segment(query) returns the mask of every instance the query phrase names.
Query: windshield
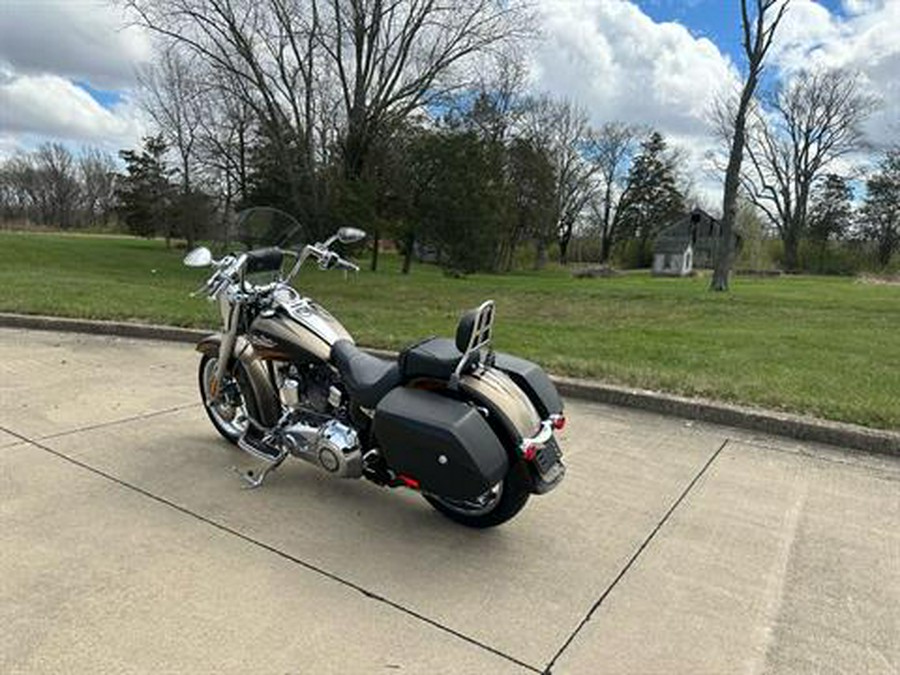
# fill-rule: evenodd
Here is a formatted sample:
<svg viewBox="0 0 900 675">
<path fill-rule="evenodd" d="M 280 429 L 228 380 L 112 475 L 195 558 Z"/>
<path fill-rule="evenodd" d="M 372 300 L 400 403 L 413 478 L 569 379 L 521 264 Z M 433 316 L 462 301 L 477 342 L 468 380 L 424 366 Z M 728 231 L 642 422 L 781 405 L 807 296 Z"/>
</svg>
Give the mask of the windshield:
<svg viewBox="0 0 900 675">
<path fill-rule="evenodd" d="M 248 250 L 275 246 L 288 249 L 299 249 L 307 242 L 303 226 L 291 215 L 278 209 L 269 207 L 254 207 L 239 212 L 230 220 L 225 229 L 223 241 L 220 242 L 226 250 Z"/>
</svg>

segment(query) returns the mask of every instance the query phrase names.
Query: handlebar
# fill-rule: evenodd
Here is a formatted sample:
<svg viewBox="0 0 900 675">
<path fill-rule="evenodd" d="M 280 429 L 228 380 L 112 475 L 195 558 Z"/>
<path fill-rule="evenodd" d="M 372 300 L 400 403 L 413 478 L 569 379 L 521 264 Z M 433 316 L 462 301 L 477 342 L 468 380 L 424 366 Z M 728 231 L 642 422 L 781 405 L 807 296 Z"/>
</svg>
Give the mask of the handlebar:
<svg viewBox="0 0 900 675">
<path fill-rule="evenodd" d="M 273 247 L 254 250 L 236 256 L 229 255 L 213 263 L 216 269 L 212 276 L 191 295 L 198 295 L 202 292 L 211 298 L 215 298 L 232 284 L 242 282 L 246 273 L 280 269 L 284 255 L 292 255 L 297 259 L 287 276 L 280 281 L 287 283 L 296 275 L 306 258 L 311 257 L 316 259 L 320 268 L 324 270 L 336 268 L 347 271 L 358 272 L 360 268 L 328 248 L 329 242 L 305 246 L 300 252 Z M 270 285 L 260 287 L 256 290 L 261 291 L 271 290 Z"/>
</svg>

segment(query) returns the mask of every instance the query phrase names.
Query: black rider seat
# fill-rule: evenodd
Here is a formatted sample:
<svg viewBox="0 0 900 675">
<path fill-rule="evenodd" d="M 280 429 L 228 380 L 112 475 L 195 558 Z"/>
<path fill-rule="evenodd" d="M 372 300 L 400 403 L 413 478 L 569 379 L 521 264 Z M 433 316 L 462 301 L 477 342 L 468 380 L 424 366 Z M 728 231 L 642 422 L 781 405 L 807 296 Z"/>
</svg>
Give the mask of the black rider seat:
<svg viewBox="0 0 900 675">
<path fill-rule="evenodd" d="M 400 370 L 405 381 L 420 378 L 424 378 L 440 380 L 448 380 L 456 369 L 462 354 L 457 348 L 453 340 L 441 338 L 432 337 L 404 349 L 400 354 L 398 359 Z"/>
<path fill-rule="evenodd" d="M 343 381 L 354 400 L 364 408 L 375 408 L 379 401 L 392 389 L 400 384 L 402 377 L 397 363 L 384 360 L 370 355 L 358 348 L 349 340 L 340 340 L 332 345 L 331 360 L 340 373 Z"/>
</svg>

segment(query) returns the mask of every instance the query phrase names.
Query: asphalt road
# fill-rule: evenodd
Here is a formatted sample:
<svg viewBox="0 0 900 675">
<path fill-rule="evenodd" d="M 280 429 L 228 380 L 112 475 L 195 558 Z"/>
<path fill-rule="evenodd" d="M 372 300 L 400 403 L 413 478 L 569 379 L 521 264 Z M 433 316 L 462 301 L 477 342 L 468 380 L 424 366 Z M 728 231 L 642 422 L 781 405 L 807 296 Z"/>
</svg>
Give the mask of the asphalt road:
<svg viewBox="0 0 900 675">
<path fill-rule="evenodd" d="M 228 673 L 744 673 L 900 673 L 900 460 L 802 444 L 606 406 L 569 401 L 563 443 L 569 474 L 559 490 L 531 501 L 519 518 L 490 532 L 469 531 L 442 518 L 412 491 L 387 491 L 361 481 L 338 481 L 298 462 L 285 464 L 260 490 L 246 491 L 230 468 L 255 464 L 216 436 L 196 398 L 196 355 L 185 345 L 4 329 L 0 340 L 0 673 L 203 672 Z"/>
</svg>

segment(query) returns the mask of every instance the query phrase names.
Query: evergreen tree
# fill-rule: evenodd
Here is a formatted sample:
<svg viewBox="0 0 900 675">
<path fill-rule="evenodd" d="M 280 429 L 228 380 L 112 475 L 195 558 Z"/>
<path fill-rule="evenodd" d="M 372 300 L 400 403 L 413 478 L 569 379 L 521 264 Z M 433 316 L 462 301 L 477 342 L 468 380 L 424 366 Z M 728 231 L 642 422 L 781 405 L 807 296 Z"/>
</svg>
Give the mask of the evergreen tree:
<svg viewBox="0 0 900 675">
<path fill-rule="evenodd" d="M 817 272 L 824 274 L 827 270 L 826 261 L 829 241 L 844 239 L 847 235 L 852 224 L 853 212 L 851 201 L 853 191 L 842 176 L 830 172 L 817 186 L 817 190 L 814 194 L 808 218 L 808 237 L 818 250 Z"/>
<path fill-rule="evenodd" d="M 122 150 L 119 154 L 126 164 L 126 174 L 120 182 L 117 192 L 120 213 L 129 230 L 139 236 L 150 237 L 162 233 L 169 237 L 171 233 L 169 209 L 173 192 L 171 178 L 173 171 L 167 168 L 163 157 L 167 148 L 161 135 L 145 138 L 143 148 L 140 152 L 129 150 Z"/>
<path fill-rule="evenodd" d="M 864 205 L 861 210 L 863 236 L 876 244 L 879 265 L 887 266 L 893 255 L 900 247 L 900 149 L 894 149 L 886 153 L 879 166 L 879 172 L 867 180 L 867 194 Z"/>
<path fill-rule="evenodd" d="M 473 132 L 430 133 L 417 148 L 415 164 L 419 178 L 415 205 L 421 227 L 423 243 L 433 246 L 444 264 L 452 270 L 465 273 L 492 268 L 497 259 L 497 247 L 507 219 L 509 200 L 508 187 L 503 178 L 503 144 L 484 142 Z"/>
<path fill-rule="evenodd" d="M 809 239 L 823 244 L 829 240 L 845 238 L 852 222 L 852 191 L 845 178 L 839 175 L 831 173 L 826 175 L 819 188 L 814 198 L 809 217 Z"/>
<path fill-rule="evenodd" d="M 624 237 L 635 239 L 638 244 L 638 259 L 633 261 L 642 267 L 650 263 L 650 244 L 657 234 L 685 211 L 685 199 L 677 185 L 675 164 L 677 159 L 668 151 L 666 141 L 659 132 L 654 131 L 642 144 L 640 153 L 636 156 L 631 167 L 616 216 L 616 230 L 622 233 Z"/>
</svg>

